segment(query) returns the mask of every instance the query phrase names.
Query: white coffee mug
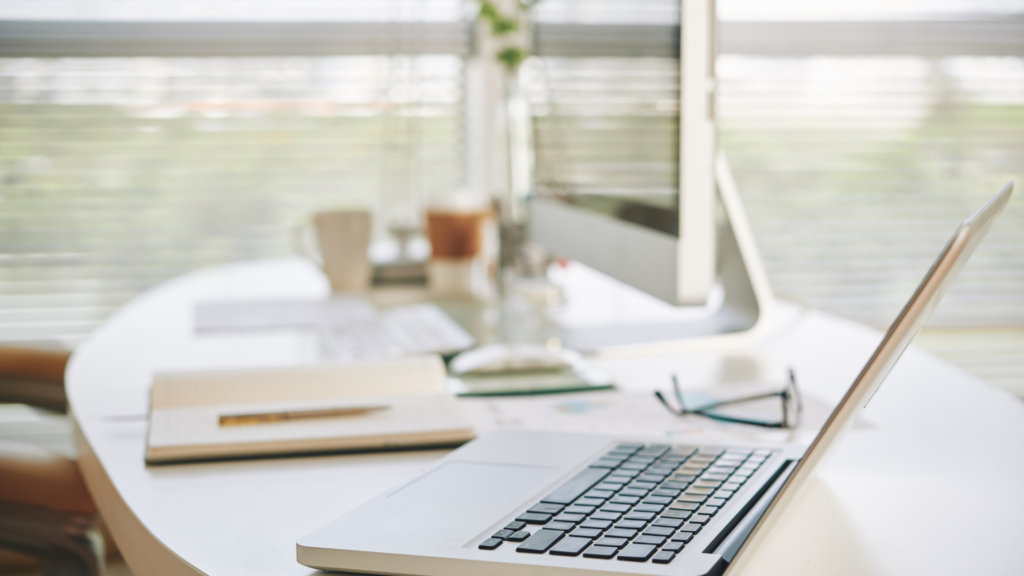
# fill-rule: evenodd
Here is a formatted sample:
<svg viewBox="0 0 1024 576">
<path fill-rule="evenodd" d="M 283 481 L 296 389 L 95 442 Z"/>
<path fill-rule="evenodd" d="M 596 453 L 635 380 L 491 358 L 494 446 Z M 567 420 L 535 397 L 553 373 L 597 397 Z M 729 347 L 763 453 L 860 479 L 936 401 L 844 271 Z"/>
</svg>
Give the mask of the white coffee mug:
<svg viewBox="0 0 1024 576">
<path fill-rule="evenodd" d="M 321 212 L 314 215 L 312 225 L 317 240 L 315 250 L 308 240 L 309 226 L 296 229 L 297 244 L 300 251 L 321 266 L 330 283 L 333 293 L 364 293 L 369 290 L 372 276 L 372 268 L 368 256 L 368 251 L 371 235 L 371 216 L 369 212 L 360 210 L 340 210 Z"/>
</svg>

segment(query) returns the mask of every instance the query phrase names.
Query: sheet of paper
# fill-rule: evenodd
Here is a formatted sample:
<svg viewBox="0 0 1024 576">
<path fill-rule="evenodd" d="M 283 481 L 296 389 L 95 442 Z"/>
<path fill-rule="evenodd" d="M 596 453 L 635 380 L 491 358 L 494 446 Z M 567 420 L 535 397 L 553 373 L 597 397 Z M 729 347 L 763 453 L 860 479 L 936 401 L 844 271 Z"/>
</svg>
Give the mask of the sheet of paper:
<svg viewBox="0 0 1024 576">
<path fill-rule="evenodd" d="M 732 441 L 809 443 L 830 414 L 831 406 L 805 393 L 803 415 L 799 428 L 791 430 L 772 429 L 747 425 L 724 423 L 697 415 L 677 416 L 665 409 L 651 393 L 587 392 L 574 394 L 493 398 L 463 398 L 461 402 L 473 420 L 479 434 L 496 429 L 523 429 L 608 434 L 629 437 L 661 438 L 669 442 Z M 774 413 L 764 412 L 761 416 L 767 418 L 775 417 Z"/>
</svg>

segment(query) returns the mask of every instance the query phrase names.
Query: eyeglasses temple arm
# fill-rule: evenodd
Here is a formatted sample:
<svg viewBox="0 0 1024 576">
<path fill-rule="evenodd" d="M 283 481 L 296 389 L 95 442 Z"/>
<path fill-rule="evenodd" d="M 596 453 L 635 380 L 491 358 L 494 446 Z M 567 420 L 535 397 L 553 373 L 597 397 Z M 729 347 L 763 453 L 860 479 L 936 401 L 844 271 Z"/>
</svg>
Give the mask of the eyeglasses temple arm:
<svg viewBox="0 0 1024 576">
<path fill-rule="evenodd" d="M 687 408 L 680 389 L 677 376 L 674 372 L 671 377 L 672 379 L 674 393 L 677 400 L 680 406 L 680 413 L 686 413 L 690 411 Z"/>
<path fill-rule="evenodd" d="M 663 396 L 660 391 L 655 391 L 655 395 L 662 404 L 667 409 L 671 412 L 678 415 L 682 415 L 684 412 L 679 411 L 671 406 Z"/>
</svg>

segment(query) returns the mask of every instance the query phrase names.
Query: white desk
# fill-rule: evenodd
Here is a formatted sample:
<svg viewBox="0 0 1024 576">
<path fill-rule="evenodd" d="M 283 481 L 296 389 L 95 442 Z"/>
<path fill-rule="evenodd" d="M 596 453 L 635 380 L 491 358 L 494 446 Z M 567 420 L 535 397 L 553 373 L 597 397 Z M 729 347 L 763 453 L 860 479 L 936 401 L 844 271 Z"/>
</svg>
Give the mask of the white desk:
<svg viewBox="0 0 1024 576">
<path fill-rule="evenodd" d="M 294 541 L 383 490 L 412 477 L 444 453 L 440 451 L 288 458 L 146 468 L 143 462 L 148 389 L 153 371 L 286 365 L 317 360 L 316 344 L 297 332 L 195 337 L 192 328 L 194 302 L 203 300 L 312 297 L 326 295 L 327 285 L 316 269 L 297 260 L 286 260 L 212 268 L 183 276 L 147 292 L 118 311 L 77 350 L 67 370 L 67 392 L 77 425 L 76 442 L 86 480 L 130 567 L 136 574 L 283 575 L 315 572 L 295 562 Z M 747 574 L 1024 574 L 1024 403 L 919 350 L 909 349 L 863 415 L 875 426 L 852 430 Z M 753 353 L 796 368 L 805 391 L 836 403 L 881 337 L 878 332 L 844 320 L 780 303 L 772 335 Z M 661 357 L 600 361 L 625 390 L 640 390 L 663 384 L 671 370 L 686 371 L 695 359 Z"/>
</svg>

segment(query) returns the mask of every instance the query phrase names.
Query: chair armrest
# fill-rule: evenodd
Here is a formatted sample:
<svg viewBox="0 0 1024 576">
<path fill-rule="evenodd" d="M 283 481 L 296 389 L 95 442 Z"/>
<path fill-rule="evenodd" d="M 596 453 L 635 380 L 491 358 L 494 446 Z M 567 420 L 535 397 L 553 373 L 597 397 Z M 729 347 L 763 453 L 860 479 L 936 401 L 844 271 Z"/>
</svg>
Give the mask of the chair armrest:
<svg viewBox="0 0 1024 576">
<path fill-rule="evenodd" d="M 67 512 L 95 513 L 97 509 L 88 491 L 75 461 L 44 448 L 20 442 L 0 440 L 0 500 L 36 505 Z"/>
</svg>

